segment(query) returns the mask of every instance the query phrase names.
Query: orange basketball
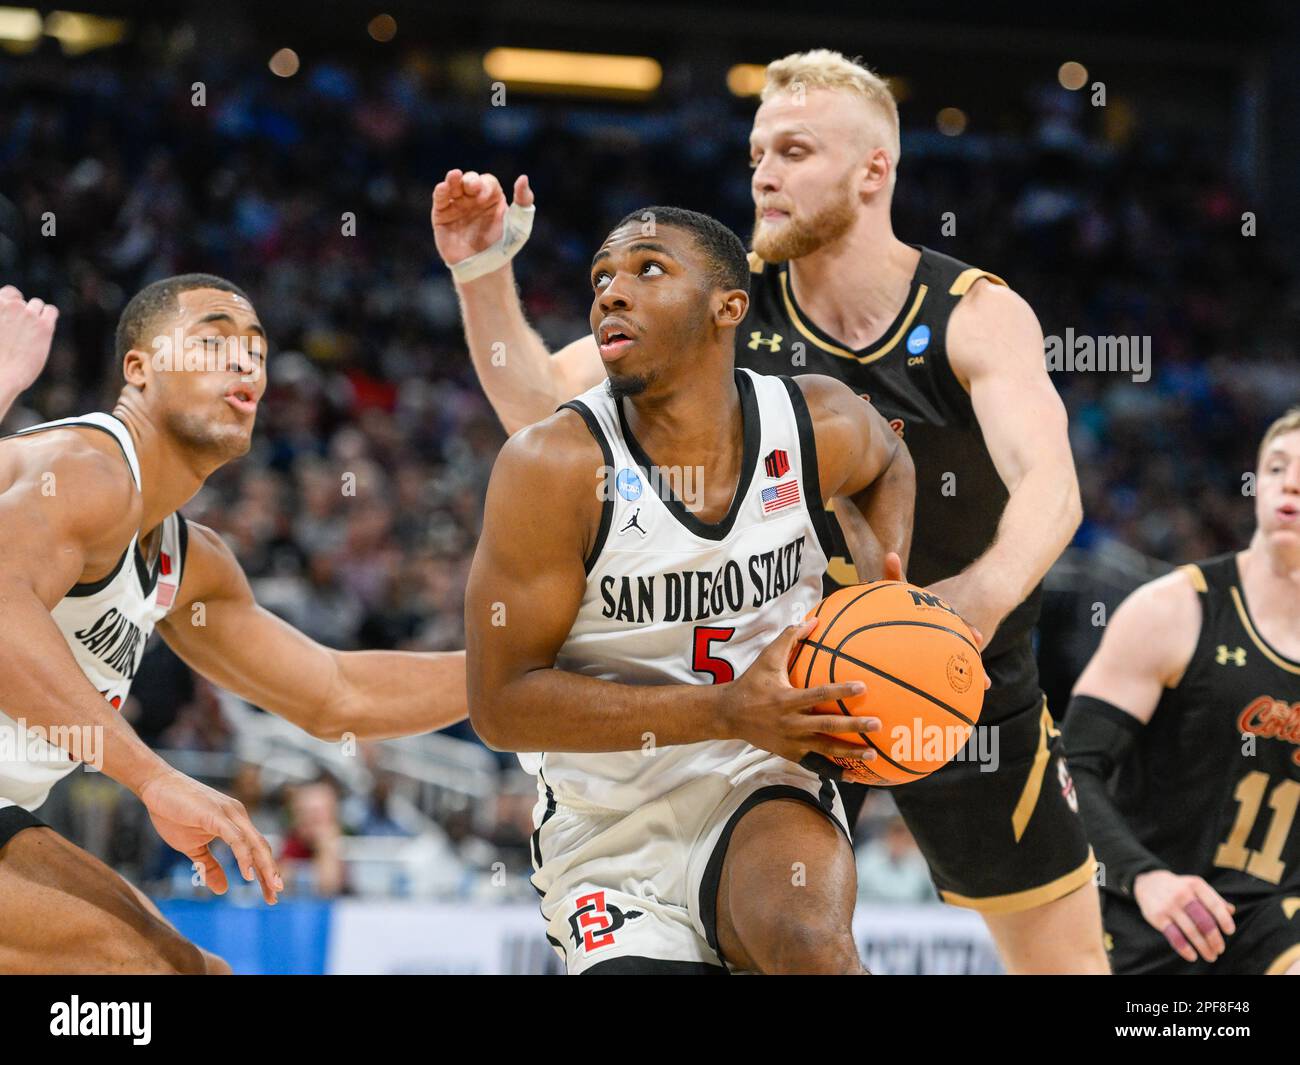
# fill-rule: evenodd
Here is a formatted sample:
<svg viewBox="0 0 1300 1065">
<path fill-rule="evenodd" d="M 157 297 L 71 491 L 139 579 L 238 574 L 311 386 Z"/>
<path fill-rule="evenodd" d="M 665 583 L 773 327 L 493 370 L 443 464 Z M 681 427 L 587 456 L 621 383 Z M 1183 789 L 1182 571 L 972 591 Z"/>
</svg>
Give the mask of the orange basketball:
<svg viewBox="0 0 1300 1065">
<path fill-rule="evenodd" d="M 816 629 L 797 646 L 788 670 L 792 685 L 803 688 L 858 679 L 867 686 L 863 695 L 818 706 L 819 712 L 880 718 L 882 729 L 873 733 L 844 732 L 836 737 L 877 751 L 875 760 L 835 759 L 837 763 L 875 785 L 897 785 L 920 779 L 952 759 L 966 743 L 980 716 L 984 694 L 984 668 L 970 628 L 943 600 L 921 588 L 899 581 L 881 581 L 840 589 L 824 599 L 807 618 L 817 620 Z"/>
</svg>

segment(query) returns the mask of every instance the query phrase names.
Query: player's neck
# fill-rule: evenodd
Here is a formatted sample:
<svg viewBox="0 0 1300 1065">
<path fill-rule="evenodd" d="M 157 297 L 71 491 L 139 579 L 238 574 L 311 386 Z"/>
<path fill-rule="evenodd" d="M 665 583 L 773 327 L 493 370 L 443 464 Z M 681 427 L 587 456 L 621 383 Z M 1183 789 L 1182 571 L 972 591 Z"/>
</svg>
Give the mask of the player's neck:
<svg viewBox="0 0 1300 1065">
<path fill-rule="evenodd" d="M 639 445 L 658 465 L 666 467 L 704 466 L 716 474 L 739 466 L 743 437 L 743 413 L 732 367 L 728 365 L 723 373 L 690 379 L 689 386 L 654 389 L 622 401 L 629 429 Z"/>
<path fill-rule="evenodd" d="M 146 534 L 154 529 L 169 515 L 179 509 L 194 496 L 212 470 L 196 466 L 193 451 L 181 447 L 165 432 L 153 422 L 142 404 L 133 402 L 124 395 L 115 406 L 113 414 L 126 425 L 134 443 L 141 474 L 142 492 L 141 533 Z"/>
<path fill-rule="evenodd" d="M 860 222 L 838 240 L 789 263 L 789 275 L 795 299 L 802 311 L 823 331 L 856 350 L 866 347 L 880 338 L 904 307 L 921 254 L 894 236 L 886 218 L 883 223 L 865 214 Z"/>
<path fill-rule="evenodd" d="M 1243 586 L 1252 614 L 1300 622 L 1300 548 L 1291 543 L 1281 546 L 1268 543 L 1257 530 L 1249 548 L 1241 554 L 1240 564 Z"/>
</svg>

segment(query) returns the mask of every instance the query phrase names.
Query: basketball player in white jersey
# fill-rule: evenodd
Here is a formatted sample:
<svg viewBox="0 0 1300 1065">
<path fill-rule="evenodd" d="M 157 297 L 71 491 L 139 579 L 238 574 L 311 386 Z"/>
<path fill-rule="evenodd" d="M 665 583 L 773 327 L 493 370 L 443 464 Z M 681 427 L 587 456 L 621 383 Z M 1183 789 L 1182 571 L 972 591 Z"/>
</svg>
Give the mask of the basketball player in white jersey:
<svg viewBox="0 0 1300 1065">
<path fill-rule="evenodd" d="M 116 336 L 125 382 L 114 411 L 35 426 L 0 442 L 0 845 L 0 973 L 223 972 L 229 967 L 181 938 L 145 897 L 105 865 L 45 827 L 34 814 L 54 786 L 81 761 L 90 762 L 140 797 L 162 839 L 194 861 L 214 893 L 225 893 L 227 880 L 209 845 L 219 837 L 232 847 L 245 880 L 258 879 L 269 903 L 283 887 L 269 848 L 237 801 L 180 774 L 143 744 L 119 713 L 154 627 L 188 665 L 214 682 L 322 738 L 378 739 L 436 730 L 465 716 L 463 655 L 335 651 L 322 647 L 256 605 L 238 561 L 216 534 L 177 513 L 214 470 L 248 451 L 265 380 L 266 337 L 249 300 L 235 285 L 210 275 L 184 275 L 151 284 L 126 305 Z M 186 350 L 167 357 L 151 338 L 167 338 Z"/>
<path fill-rule="evenodd" d="M 825 498 L 845 496 L 858 514 L 853 533 L 873 560 L 907 552 L 915 483 L 906 447 L 870 405 L 831 378 L 762 376 L 734 367 L 734 331 L 748 310 L 748 265 L 740 239 L 712 218 L 680 209 L 653 207 L 629 215 L 608 237 L 593 260 L 591 323 L 609 379 L 508 441 L 496 462 L 466 599 L 470 717 L 485 742 L 520 755 L 540 781 L 532 853 L 548 937 L 572 973 L 863 972 L 850 929 L 856 888 L 853 855 L 837 786 L 798 765 L 808 754 L 853 756 L 862 750 L 826 734 L 844 729 L 843 718 L 814 712 L 812 706 L 863 690 L 858 682 L 795 691 L 786 678 L 787 661 L 806 615 L 820 599 L 827 560 Z M 880 721 L 860 718 L 857 726 L 873 732 Z"/>
<path fill-rule="evenodd" d="M 911 576 L 945 598 L 984 638 L 984 659 L 993 681 L 982 722 L 999 730 L 1001 758 L 994 772 L 972 760 L 952 763 L 923 782 L 895 790 L 895 798 L 945 901 L 981 911 L 1009 973 L 1107 973 L 1094 860 L 1072 798 L 1059 738 L 1039 685 L 1030 635 L 1042 578 L 1071 538 L 1082 513 L 1064 409 L 1045 369 L 1042 331 L 1031 307 L 998 277 L 897 238 L 889 214 L 900 155 L 898 109 L 887 84 L 868 69 L 836 52 L 817 50 L 788 56 L 771 63 L 748 143 L 754 205 L 751 310 L 736 362 L 759 372 L 830 374 L 865 395 L 910 443 L 919 492 Z M 558 404 L 599 382 L 604 372 L 596 345 L 588 334 L 551 354 L 524 318 L 510 261 L 527 240 L 535 207 L 526 175 L 516 178 L 511 206 L 496 176 L 452 169 L 434 190 L 432 220 L 437 247 L 455 277 L 470 352 L 483 387 L 509 432 L 548 416 Z M 833 558 L 830 575 L 842 585 L 857 579 L 843 558 Z M 860 809 L 862 790 L 844 792 L 851 809 Z M 954 828 L 950 811 L 968 810 L 961 831 Z"/>
<path fill-rule="evenodd" d="M 37 380 L 48 355 L 58 315 L 57 308 L 36 297 L 25 300 L 19 290 L 11 285 L 0 286 L 0 420 L 4 417 L 14 400 Z"/>
</svg>

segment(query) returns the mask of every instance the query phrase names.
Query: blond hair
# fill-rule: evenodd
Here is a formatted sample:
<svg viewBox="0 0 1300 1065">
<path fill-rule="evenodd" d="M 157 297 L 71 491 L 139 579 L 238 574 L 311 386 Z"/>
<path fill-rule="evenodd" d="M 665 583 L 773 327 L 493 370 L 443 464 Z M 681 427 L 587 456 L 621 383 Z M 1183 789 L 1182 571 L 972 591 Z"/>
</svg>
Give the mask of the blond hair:
<svg viewBox="0 0 1300 1065">
<path fill-rule="evenodd" d="M 1300 430 L 1300 405 L 1290 409 L 1270 425 L 1261 442 L 1258 454 L 1257 465 L 1261 465 L 1269 444 L 1278 437 L 1289 432 Z"/>
<path fill-rule="evenodd" d="M 769 63 L 766 68 L 766 80 L 760 96 L 761 102 L 778 93 L 796 91 L 797 86 L 805 90 L 821 89 L 854 94 L 877 111 L 884 120 L 887 140 L 885 146 L 896 169 L 901 152 L 900 129 L 897 102 L 887 82 L 857 59 L 849 59 L 839 52 L 827 49 L 817 49 L 804 52 L 793 53 Z"/>
</svg>

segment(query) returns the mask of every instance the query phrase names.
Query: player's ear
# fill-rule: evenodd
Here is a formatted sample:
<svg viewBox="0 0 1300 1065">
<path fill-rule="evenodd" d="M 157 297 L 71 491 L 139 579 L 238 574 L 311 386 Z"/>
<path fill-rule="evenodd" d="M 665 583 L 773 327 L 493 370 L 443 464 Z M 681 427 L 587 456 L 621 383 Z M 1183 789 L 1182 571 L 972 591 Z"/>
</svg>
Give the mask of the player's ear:
<svg viewBox="0 0 1300 1065">
<path fill-rule="evenodd" d="M 876 147 L 869 152 L 862 169 L 859 190 L 865 196 L 873 195 L 889 188 L 893 166 L 887 150 L 883 147 Z"/>
<path fill-rule="evenodd" d="M 735 327 L 739 325 L 746 315 L 749 307 L 749 296 L 743 289 L 725 290 L 721 295 L 721 300 L 715 315 L 716 324 L 722 327 Z"/>
<path fill-rule="evenodd" d="M 123 357 L 123 376 L 127 384 L 133 385 L 138 388 L 143 387 L 147 378 L 147 372 L 148 354 L 133 347 Z"/>
</svg>

